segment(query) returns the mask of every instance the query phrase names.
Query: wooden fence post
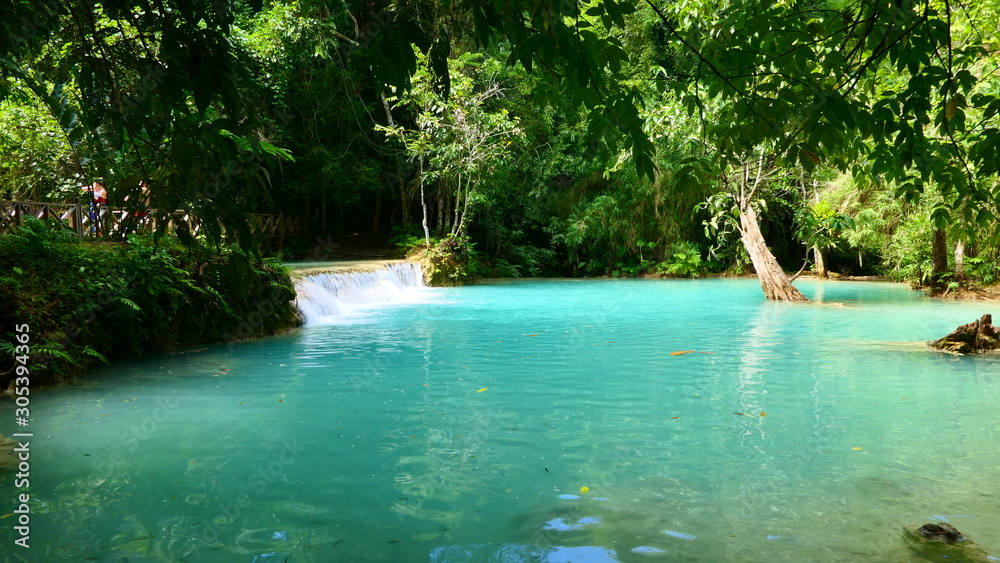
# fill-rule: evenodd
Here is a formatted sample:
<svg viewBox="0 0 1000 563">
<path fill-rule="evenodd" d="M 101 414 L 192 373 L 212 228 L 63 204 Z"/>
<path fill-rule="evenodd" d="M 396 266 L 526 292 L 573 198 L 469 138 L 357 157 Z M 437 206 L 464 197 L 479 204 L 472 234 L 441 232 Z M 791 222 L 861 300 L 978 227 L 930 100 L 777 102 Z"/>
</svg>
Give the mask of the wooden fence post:
<svg viewBox="0 0 1000 563">
<path fill-rule="evenodd" d="M 83 236 L 83 231 L 82 216 L 79 197 L 74 197 L 74 204 L 72 217 L 73 227 L 77 235 L 81 237 Z"/>
</svg>

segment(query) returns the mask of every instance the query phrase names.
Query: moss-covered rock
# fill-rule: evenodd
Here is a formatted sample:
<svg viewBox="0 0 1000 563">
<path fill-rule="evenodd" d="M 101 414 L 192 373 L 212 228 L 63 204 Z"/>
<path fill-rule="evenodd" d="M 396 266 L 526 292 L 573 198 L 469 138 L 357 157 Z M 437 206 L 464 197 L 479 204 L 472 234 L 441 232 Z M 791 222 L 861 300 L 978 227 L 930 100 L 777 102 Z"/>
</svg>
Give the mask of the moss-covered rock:
<svg viewBox="0 0 1000 563">
<path fill-rule="evenodd" d="M 417 248 L 407 256 L 407 260 L 413 261 L 420 264 L 425 276 L 425 281 L 428 285 L 438 287 L 463 285 L 473 277 L 470 273 L 470 263 L 471 259 L 465 242 L 452 238 L 447 238 L 436 242 L 429 248 Z"/>
<path fill-rule="evenodd" d="M 947 561 L 969 563 L 983 563 L 997 560 L 989 557 L 987 552 L 980 546 L 968 538 L 950 524 L 940 522 L 925 524 L 921 526 L 910 525 L 904 526 L 903 535 L 909 547 L 918 555 L 923 558 L 935 561 Z"/>
</svg>

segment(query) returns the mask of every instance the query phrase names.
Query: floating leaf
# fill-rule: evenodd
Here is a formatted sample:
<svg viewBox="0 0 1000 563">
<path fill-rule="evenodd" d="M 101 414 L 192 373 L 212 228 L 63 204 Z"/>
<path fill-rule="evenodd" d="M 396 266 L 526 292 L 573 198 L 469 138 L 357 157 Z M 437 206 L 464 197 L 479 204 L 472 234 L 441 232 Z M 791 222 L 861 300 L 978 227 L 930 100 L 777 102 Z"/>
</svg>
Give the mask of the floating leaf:
<svg viewBox="0 0 1000 563">
<path fill-rule="evenodd" d="M 852 450 L 856 451 L 863 450 L 863 447 L 852 447 Z"/>
<path fill-rule="evenodd" d="M 675 416 L 671 418 L 671 420 L 675 420 L 680 418 L 679 416 Z"/>
<path fill-rule="evenodd" d="M 487 388 L 482 388 L 478 390 L 477 393 L 481 393 L 489 389 Z"/>
<path fill-rule="evenodd" d="M 695 352 L 695 350 L 681 350 L 683 351 L 679 351 L 671 352 L 670 356 L 678 356 L 688 354 Z"/>
<path fill-rule="evenodd" d="M 766 416 L 766 412 L 764 412 L 762 411 L 759 416 L 762 418 Z"/>
<path fill-rule="evenodd" d="M 752 414 L 739 412 L 735 412 L 732 414 L 743 416 L 754 418 L 756 418 L 756 416 Z"/>
<path fill-rule="evenodd" d="M 588 493 L 589 491 L 589 487 L 585 486 L 584 486 L 580 488 L 581 493 Z"/>
</svg>

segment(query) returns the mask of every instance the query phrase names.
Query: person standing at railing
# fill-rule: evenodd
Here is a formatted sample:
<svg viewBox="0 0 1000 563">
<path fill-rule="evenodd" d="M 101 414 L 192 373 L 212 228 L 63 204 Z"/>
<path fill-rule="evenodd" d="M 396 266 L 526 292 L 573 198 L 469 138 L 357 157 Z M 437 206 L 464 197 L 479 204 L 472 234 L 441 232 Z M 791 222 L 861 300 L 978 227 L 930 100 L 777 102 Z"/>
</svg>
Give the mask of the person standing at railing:
<svg viewBox="0 0 1000 563">
<path fill-rule="evenodd" d="M 103 218 L 106 211 L 107 197 L 107 192 L 102 181 L 95 181 L 92 185 L 82 187 L 80 191 L 89 191 L 91 199 L 89 215 L 91 223 L 91 234 L 96 236 L 103 234 Z"/>
<path fill-rule="evenodd" d="M 141 220 L 141 222 L 145 222 L 145 219 L 148 215 L 148 211 L 150 200 L 149 184 L 148 180 L 142 180 L 139 182 L 140 194 L 139 202 L 140 208 L 136 211 L 135 216 Z"/>
</svg>

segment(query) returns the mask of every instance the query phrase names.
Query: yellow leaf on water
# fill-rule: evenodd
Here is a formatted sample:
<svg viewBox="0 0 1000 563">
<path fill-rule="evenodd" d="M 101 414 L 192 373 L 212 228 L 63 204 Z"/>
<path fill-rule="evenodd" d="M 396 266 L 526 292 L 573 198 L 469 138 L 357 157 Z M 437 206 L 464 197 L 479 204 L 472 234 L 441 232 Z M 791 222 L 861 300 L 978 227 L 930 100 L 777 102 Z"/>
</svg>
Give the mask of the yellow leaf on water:
<svg viewBox="0 0 1000 563">
<path fill-rule="evenodd" d="M 766 416 L 766 412 L 761 411 L 763 412 L 760 413 L 760 417 L 762 417 L 762 418 Z"/>
<path fill-rule="evenodd" d="M 481 393 L 489 389 L 487 388 L 482 388 L 477 391 L 477 393 Z"/>
<path fill-rule="evenodd" d="M 863 448 L 861 447 L 852 447 L 852 450 L 856 451 L 863 450 Z"/>
<path fill-rule="evenodd" d="M 687 354 L 695 352 L 694 350 L 684 350 L 682 351 L 676 351 L 671 353 L 670 355 L 673 356 L 678 356 Z"/>
<path fill-rule="evenodd" d="M 584 486 L 580 488 L 581 493 L 588 493 L 589 491 L 589 487 L 585 486 Z"/>
</svg>

